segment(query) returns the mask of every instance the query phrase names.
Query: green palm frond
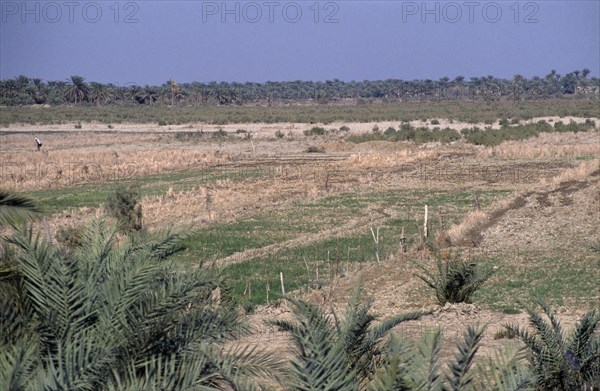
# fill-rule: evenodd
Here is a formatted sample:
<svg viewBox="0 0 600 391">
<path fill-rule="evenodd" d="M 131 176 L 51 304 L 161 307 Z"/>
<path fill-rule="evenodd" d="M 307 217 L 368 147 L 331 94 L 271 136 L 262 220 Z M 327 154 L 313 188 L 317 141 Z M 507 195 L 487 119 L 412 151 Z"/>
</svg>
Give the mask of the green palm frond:
<svg viewBox="0 0 600 391">
<path fill-rule="evenodd" d="M 126 368 L 119 370 L 115 369 L 112 374 L 113 380 L 105 387 L 109 391 L 155 391 L 170 390 L 193 391 L 217 391 L 216 387 L 209 385 L 217 381 L 218 373 L 206 371 L 209 365 L 203 356 L 195 357 L 187 356 L 181 357 L 173 356 L 151 356 L 140 362 L 129 362 Z"/>
<path fill-rule="evenodd" d="M 295 355 L 292 361 L 292 370 L 293 376 L 292 387 L 297 390 L 358 390 L 358 384 L 355 380 L 355 374 L 347 364 L 343 342 L 337 335 L 335 327 L 330 323 L 325 313 L 316 306 L 300 300 L 287 298 L 293 305 L 296 322 L 291 322 L 279 320 L 271 323 L 290 333 L 293 341 Z"/>
<path fill-rule="evenodd" d="M 594 309 L 589 311 L 583 316 L 569 335 L 567 339 L 569 348 L 571 348 L 576 355 L 582 356 L 590 345 L 590 344 L 594 342 L 594 337 L 596 337 L 596 341 L 600 341 L 600 336 L 597 335 L 598 326 L 600 321 L 600 310 Z"/>
<path fill-rule="evenodd" d="M 52 309 L 49 302 L 53 299 L 61 300 L 56 295 L 61 293 L 54 292 L 61 280 L 57 274 L 59 270 L 56 262 L 57 258 L 57 253 L 37 236 L 33 236 L 33 228 L 24 228 L 15 229 L 12 236 L 7 238 L 7 242 L 13 245 L 19 250 L 18 265 L 18 272 L 23 280 L 23 287 L 26 293 L 22 298 L 31 302 L 37 316 L 41 319 L 51 319 L 55 315 L 48 312 Z M 51 291 L 54 295 L 48 296 Z"/>
<path fill-rule="evenodd" d="M 380 354 L 378 343 L 380 342 L 379 338 L 369 341 L 371 327 L 376 317 L 370 313 L 371 303 L 368 301 L 361 300 L 362 286 L 359 284 L 348 304 L 338 337 L 343 345 L 349 367 L 356 371 L 361 381 L 367 378 L 372 373 Z"/>
<path fill-rule="evenodd" d="M 0 189 L 0 226 L 15 226 L 38 217 L 41 211 L 35 204 L 33 200 L 25 196 L 17 194 L 13 192 Z"/>
<path fill-rule="evenodd" d="M 556 317 L 554 313 L 550 307 L 542 300 L 538 300 L 538 304 L 541 306 L 549 320 L 553 330 L 553 333 L 551 333 L 553 343 L 557 344 L 557 348 L 563 351 L 565 350 L 564 337 L 565 339 L 560 321 Z"/>
<path fill-rule="evenodd" d="M 464 260 L 457 255 L 453 258 L 448 260 L 443 260 L 438 256 L 436 260 L 436 271 L 431 272 L 426 268 L 420 265 L 421 272 L 414 275 L 424 282 L 428 286 L 434 290 L 437 300 L 440 305 L 444 305 L 448 302 L 453 303 L 471 303 L 473 296 L 481 287 L 493 274 L 494 270 L 477 263 Z"/>
<path fill-rule="evenodd" d="M 441 385 L 440 361 L 441 343 L 441 333 L 439 330 L 429 339 L 425 338 L 423 342 L 419 346 L 419 355 L 424 358 L 426 363 L 424 367 L 426 376 L 421 377 L 425 380 L 420 385 L 422 389 L 433 390 L 439 389 Z"/>
<path fill-rule="evenodd" d="M 412 312 L 393 316 L 375 324 L 377 317 L 371 313 L 372 301 L 367 299 L 362 299 L 363 295 L 362 283 L 359 283 L 354 291 L 353 295 L 348 304 L 345 314 L 341 335 L 343 339 L 348 362 L 351 368 L 357 371 L 361 384 L 368 381 L 373 375 L 380 364 L 386 348 L 387 348 L 385 338 L 393 328 L 404 322 L 418 319 L 427 312 L 421 311 Z"/>
<path fill-rule="evenodd" d="M 540 342 L 541 349 L 534 353 L 533 361 L 537 369 L 538 382 L 541 386 L 562 387 L 562 383 L 567 375 L 567 364 L 565 358 L 565 352 L 562 348 L 562 335 L 557 335 L 554 328 L 551 323 L 547 321 L 534 311 L 529 310 L 529 323 Z"/>
<path fill-rule="evenodd" d="M 450 373 L 446 375 L 447 385 L 443 390 L 451 390 L 455 391 L 467 389 L 472 383 L 474 379 L 474 375 L 471 370 L 475 356 L 479 347 L 479 343 L 483 336 L 484 328 L 475 329 L 475 328 L 469 325 L 464 335 L 464 342 L 459 343 L 457 347 L 458 351 L 455 353 L 454 360 L 449 365 Z"/>
<path fill-rule="evenodd" d="M 600 320 L 600 310 L 594 309 L 587 312 L 580 320 L 575 327 L 569 334 L 567 338 L 567 344 L 577 363 L 569 362 L 569 365 L 574 369 L 578 367 L 578 376 L 582 383 L 591 387 L 596 387 L 600 386 L 600 335 L 598 327 Z"/>
<path fill-rule="evenodd" d="M 260 389 L 259 383 L 274 383 L 282 385 L 289 380 L 289 369 L 287 363 L 272 353 L 260 350 L 255 346 L 239 346 L 229 350 L 219 349 L 205 345 L 199 350 L 206 358 L 218 368 L 219 376 L 228 382 L 232 385 L 237 385 L 237 389 L 243 390 L 250 389 L 249 386 L 253 389 Z"/>
<path fill-rule="evenodd" d="M 38 355 L 37 346 L 37 341 L 31 340 L 21 340 L 13 346 L 4 346 L 0 351 L 0 389 L 13 391 L 24 390 L 28 389 L 33 377 L 38 364 L 37 359 Z"/>
<path fill-rule="evenodd" d="M 437 391 L 441 389 L 443 382 L 440 360 L 441 342 L 441 333 L 439 329 L 432 334 L 428 333 L 424 335 L 418 343 L 407 343 L 401 340 L 397 341 L 392 340 L 392 346 L 396 345 L 399 347 L 391 349 L 388 355 L 395 359 L 396 355 L 399 367 L 397 371 L 398 376 L 395 381 L 395 385 L 391 388 L 385 388 L 385 390 L 422 390 Z M 386 363 L 383 368 L 387 368 L 390 364 Z"/>
<path fill-rule="evenodd" d="M 16 248 L 16 257 L 13 263 L 16 289 L 9 290 L 0 285 L 0 311 L 3 334 L 0 343 L 1 351 L 14 352 L 2 357 L 3 372 L 28 383 L 26 389 L 45 389 L 102 390 L 123 385 L 125 389 L 163 389 L 168 386 L 196 389 L 218 388 L 221 383 L 232 389 L 248 389 L 256 385 L 252 378 L 276 377 L 282 365 L 273 357 L 256 350 L 239 350 L 223 351 L 216 347 L 236 338 L 247 330 L 233 306 L 214 304 L 211 293 L 221 282 L 217 272 L 204 268 L 185 271 L 167 259 L 180 248 L 180 241 L 175 233 L 164 233 L 136 239 L 118 238 L 115 227 L 96 220 L 83 232 L 81 244 L 71 252 L 61 252 L 35 235 L 32 228 L 15 228 L 6 243 Z M 21 352 L 26 351 L 21 340 L 28 335 L 36 337 L 38 347 L 31 365 Z M 3 330 L 23 330 L 8 339 Z M 198 372 L 190 376 L 186 371 L 186 365 Z M 33 366 L 30 377 L 22 368 Z M 11 380 L 3 379 L 4 384 L 13 384 Z"/>
<path fill-rule="evenodd" d="M 441 333 L 439 329 L 432 333 L 424 334 L 418 342 L 392 338 L 381 369 L 369 385 L 369 389 L 375 391 L 410 391 L 417 390 L 440 391 L 445 384 L 440 362 L 441 356 Z"/>
<path fill-rule="evenodd" d="M 389 346 L 387 353 L 382 366 L 368 386 L 369 391 L 409 391 L 422 388 L 414 380 L 415 376 L 414 367 L 423 368 L 419 365 L 412 365 L 418 359 L 412 346 L 399 339 L 392 337 Z"/>
<path fill-rule="evenodd" d="M 300 300 L 288 299 L 292 304 L 296 321 L 276 321 L 272 323 L 291 333 L 295 348 L 294 371 L 295 379 L 300 379 L 296 385 L 297 389 L 327 389 L 333 384 L 350 389 L 359 388 L 364 389 L 376 373 L 378 368 L 385 360 L 385 353 L 388 348 L 386 337 L 394 327 L 403 322 L 420 318 L 426 312 L 413 312 L 392 317 L 376 323 L 377 317 L 371 313 L 372 301 L 363 298 L 362 286 L 359 282 L 347 306 L 342 320 L 332 310 L 333 316 L 326 315 L 319 307 Z M 331 383 L 325 382 L 328 376 L 337 380 Z M 396 370 L 390 367 L 391 373 Z"/>
<path fill-rule="evenodd" d="M 515 335 L 524 343 L 527 350 L 527 358 L 530 364 L 530 370 L 534 373 L 536 380 L 536 386 L 541 389 L 577 389 L 594 385 L 599 383 L 600 375 L 600 337 L 597 331 L 600 316 L 597 309 L 591 310 L 586 313 L 566 336 L 559 321 L 549 306 L 539 300 L 547 320 L 532 310 L 528 310 L 531 332 L 514 325 L 504 325 L 505 330 Z"/>
<path fill-rule="evenodd" d="M 368 338 L 368 342 L 373 343 L 380 340 L 391 331 L 391 329 L 402 323 L 409 321 L 416 320 L 420 319 L 423 316 L 431 313 L 431 311 L 414 311 L 408 313 L 396 315 L 386 319 L 370 330 Z"/>
<path fill-rule="evenodd" d="M 186 235 L 177 234 L 168 230 L 166 231 L 156 233 L 157 239 L 150 241 L 147 245 L 149 246 L 148 253 L 151 254 L 154 261 L 161 261 L 185 249 L 183 242 L 186 238 Z"/>
<path fill-rule="evenodd" d="M 525 348 L 518 348 L 515 344 L 510 344 L 502 350 L 496 350 L 493 355 L 489 356 L 477 365 L 477 376 L 479 385 L 475 387 L 479 389 L 494 391 L 509 391 L 532 390 L 535 383 L 535 378 L 526 364 L 526 352 Z"/>
</svg>

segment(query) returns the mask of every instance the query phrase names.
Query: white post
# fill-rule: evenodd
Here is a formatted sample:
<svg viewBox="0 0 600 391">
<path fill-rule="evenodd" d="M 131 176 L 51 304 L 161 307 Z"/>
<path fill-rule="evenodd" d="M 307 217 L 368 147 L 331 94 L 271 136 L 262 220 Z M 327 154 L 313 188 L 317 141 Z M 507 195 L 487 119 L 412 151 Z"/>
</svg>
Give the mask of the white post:
<svg viewBox="0 0 600 391">
<path fill-rule="evenodd" d="M 400 261 L 403 262 L 404 253 L 405 249 L 404 245 L 405 241 L 404 231 L 404 227 L 402 227 L 400 239 Z"/>
<path fill-rule="evenodd" d="M 371 231 L 376 247 L 376 259 L 378 263 L 380 263 L 379 250 L 379 231 L 380 227 L 377 228 L 376 233 L 375 232 L 371 226 Z"/>
<path fill-rule="evenodd" d="M 424 226 L 424 238 L 427 238 L 428 234 L 427 224 L 428 222 L 428 207 L 429 206 L 425 205 Z"/>
<path fill-rule="evenodd" d="M 284 283 L 283 274 L 284 273 L 280 272 L 280 277 L 281 287 L 282 295 L 285 296 L 285 292 Z"/>
<path fill-rule="evenodd" d="M 268 281 L 266 284 L 266 301 L 268 306 L 270 305 L 269 298 L 269 293 L 270 289 Z"/>
</svg>

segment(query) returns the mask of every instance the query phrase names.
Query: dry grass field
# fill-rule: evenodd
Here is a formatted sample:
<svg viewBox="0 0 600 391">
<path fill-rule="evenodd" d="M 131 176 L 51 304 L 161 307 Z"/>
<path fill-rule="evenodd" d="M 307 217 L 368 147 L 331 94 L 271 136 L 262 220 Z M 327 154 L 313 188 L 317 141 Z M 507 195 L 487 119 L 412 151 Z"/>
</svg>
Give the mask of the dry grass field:
<svg viewBox="0 0 600 391">
<path fill-rule="evenodd" d="M 74 130 L 73 125 L 14 125 L 0 130 L 0 186 L 29 194 L 47 212 L 38 227 L 52 237 L 63 228 L 79 226 L 104 214 L 104 201 L 120 185 L 132 186 L 140 192 L 144 227 L 152 231 L 169 226 L 186 232 L 188 249 L 179 259 L 189 269 L 201 261 L 214 261 L 231 283 L 232 294 L 241 302 L 252 296 L 250 321 L 257 332 L 248 340 L 285 351 L 286 337 L 263 320 L 289 317 L 289 310 L 278 302 L 281 272 L 284 276 L 286 290 L 328 307 L 341 308 L 361 277 L 379 315 L 386 315 L 421 308 L 432 308 L 435 312 L 396 331 L 414 337 L 440 326 L 449 348 L 469 323 L 490 324 L 483 345 L 488 350 L 505 343 L 492 338 L 501 323 L 510 321 L 525 322 L 523 308 L 538 296 L 557 307 L 568 326 L 589 308 L 600 306 L 600 214 L 599 178 L 600 136 L 599 131 L 547 133 L 526 140 L 505 142 L 491 148 L 458 141 L 449 144 L 378 141 L 350 143 L 347 135 L 370 132 L 374 126 L 384 129 L 399 123 L 327 123 L 326 129 L 350 128 L 318 136 L 305 136 L 304 131 L 316 125 L 292 123 L 157 126 L 146 124 L 118 124 L 112 129 L 95 122 Z M 442 254 L 463 254 L 496 269 L 496 273 L 475 297 L 475 303 L 437 307 L 434 294 L 414 275 L 420 266 L 433 267 L 436 250 Z M 440 120 L 439 126 L 461 129 L 472 124 Z M 423 237 L 424 207 L 428 208 L 428 238 Z M 45 143 L 41 152 L 35 152 L 33 137 L 40 137 Z M 413 120 L 415 126 L 433 126 L 426 122 Z M 584 118 L 560 118 L 582 123 Z"/>
</svg>

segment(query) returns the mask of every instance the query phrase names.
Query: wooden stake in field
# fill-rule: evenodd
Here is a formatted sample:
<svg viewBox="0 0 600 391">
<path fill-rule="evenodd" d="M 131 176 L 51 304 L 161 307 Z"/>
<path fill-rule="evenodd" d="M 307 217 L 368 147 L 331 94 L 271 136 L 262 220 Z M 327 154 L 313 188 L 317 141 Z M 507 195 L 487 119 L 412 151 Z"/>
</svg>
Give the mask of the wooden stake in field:
<svg viewBox="0 0 600 391">
<path fill-rule="evenodd" d="M 218 306 L 216 307 L 220 306 L 221 300 L 221 291 L 220 287 L 216 287 L 211 293 L 211 296 L 213 305 Z"/>
<path fill-rule="evenodd" d="M 206 189 L 205 200 L 205 207 L 208 213 L 209 212 L 210 214 L 212 202 L 212 198 L 210 193 L 208 189 Z"/>
<path fill-rule="evenodd" d="M 285 292 L 284 283 L 283 273 L 281 271 L 280 274 L 280 278 L 281 286 L 282 296 L 285 296 Z"/>
<path fill-rule="evenodd" d="M 405 241 L 406 239 L 404 233 L 404 227 L 401 228 L 401 233 L 399 241 L 400 253 L 400 257 L 402 263 L 403 260 L 403 255 L 405 251 Z"/>
<path fill-rule="evenodd" d="M 334 271 L 331 265 L 330 255 L 330 251 L 328 249 L 327 254 L 327 264 L 329 268 L 330 272 L 330 281 L 333 282 L 334 275 Z"/>
<path fill-rule="evenodd" d="M 428 235 L 428 227 L 427 229 L 428 223 L 428 206 L 426 205 L 425 204 L 424 222 L 423 230 L 424 232 L 424 238 L 426 239 Z"/>
<path fill-rule="evenodd" d="M 241 300 L 244 301 L 245 301 L 247 292 L 248 290 L 248 281 L 246 281 L 245 288 L 241 296 Z"/>
<path fill-rule="evenodd" d="M 379 231 L 380 227 L 377 228 L 375 232 L 371 226 L 371 232 L 375 243 L 376 249 L 376 253 L 375 251 L 377 263 L 380 263 L 379 250 Z"/>
<path fill-rule="evenodd" d="M 270 304 L 269 299 L 269 295 L 270 287 L 268 281 L 266 284 L 266 298 L 267 306 L 271 305 Z"/>
</svg>

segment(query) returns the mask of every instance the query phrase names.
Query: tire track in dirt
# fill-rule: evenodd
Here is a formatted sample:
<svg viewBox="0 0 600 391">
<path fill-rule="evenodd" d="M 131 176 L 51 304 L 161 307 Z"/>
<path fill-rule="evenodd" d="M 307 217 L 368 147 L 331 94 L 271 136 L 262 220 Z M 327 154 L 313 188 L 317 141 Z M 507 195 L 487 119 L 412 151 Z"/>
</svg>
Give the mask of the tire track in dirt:
<svg viewBox="0 0 600 391">
<path fill-rule="evenodd" d="M 530 191 L 517 196 L 508 205 L 492 211 L 489 215 L 488 219 L 483 224 L 473 227 L 466 233 L 464 237 L 469 239 L 475 247 L 479 246 L 484 240 L 484 233 L 491 228 L 499 224 L 508 212 L 526 207 L 533 198 L 543 207 L 552 207 L 552 203 L 549 201 L 549 197 L 553 195 L 560 196 L 560 206 L 570 206 L 573 202 L 569 196 L 579 191 L 586 189 L 596 183 L 595 177 L 599 176 L 600 171 L 597 170 L 589 174 L 585 180 L 575 180 L 573 179 L 561 182 L 556 188 L 544 191 Z"/>
</svg>

